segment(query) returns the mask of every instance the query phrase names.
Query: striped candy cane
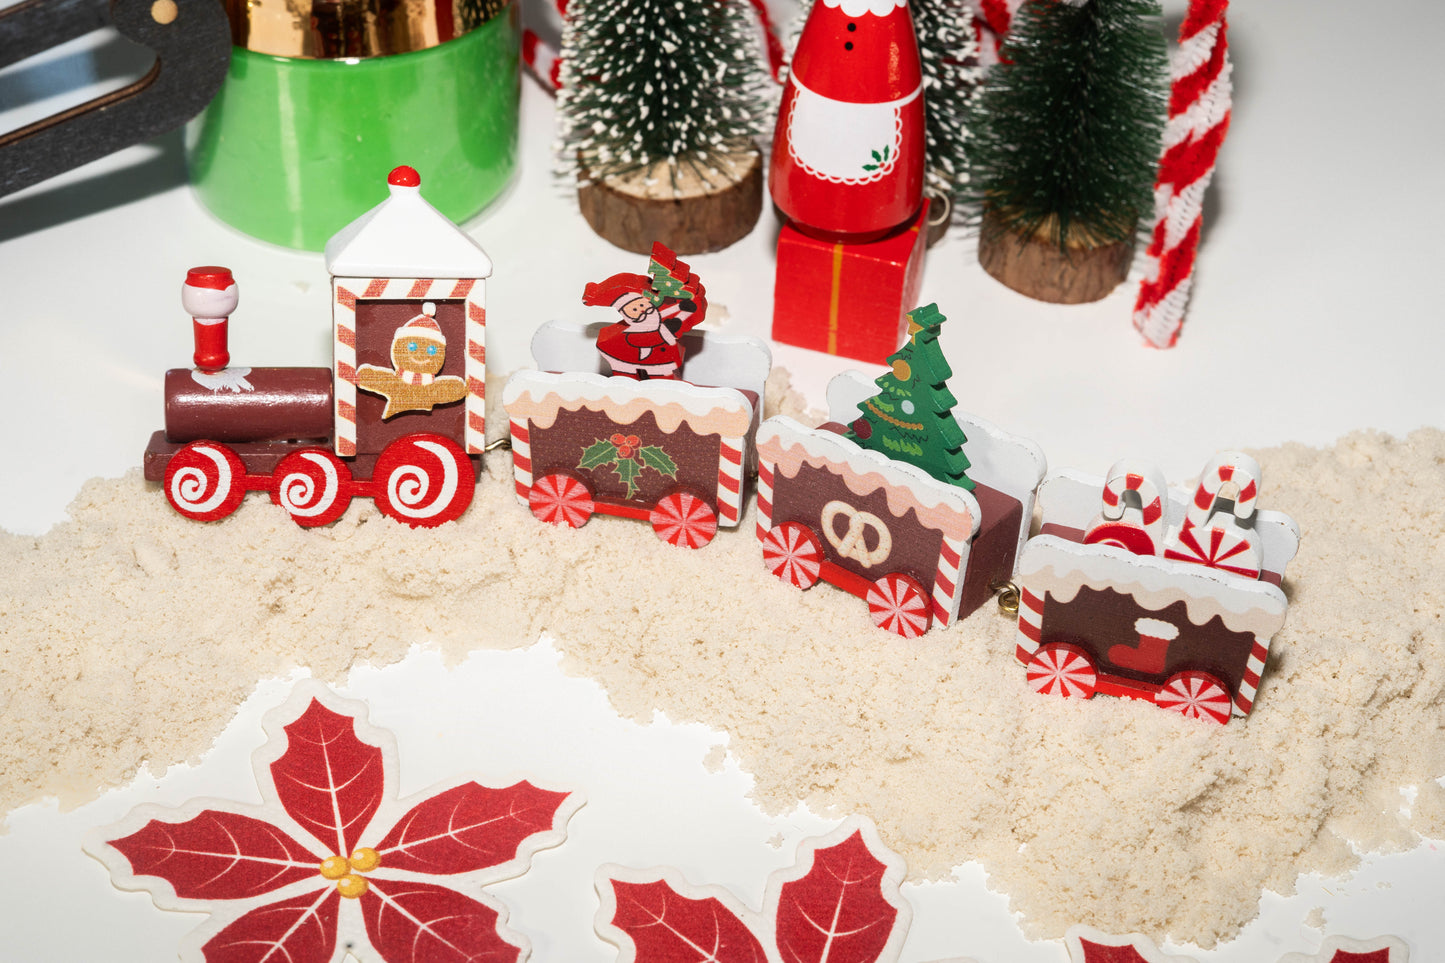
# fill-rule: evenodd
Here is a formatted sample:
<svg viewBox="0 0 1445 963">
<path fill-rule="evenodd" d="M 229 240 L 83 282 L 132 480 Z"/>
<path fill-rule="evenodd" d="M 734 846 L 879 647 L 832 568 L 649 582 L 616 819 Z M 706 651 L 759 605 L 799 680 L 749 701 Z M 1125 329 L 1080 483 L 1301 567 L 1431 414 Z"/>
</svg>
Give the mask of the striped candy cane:
<svg viewBox="0 0 1445 963">
<path fill-rule="evenodd" d="M 1133 324 L 1150 345 L 1161 348 L 1173 347 L 1179 335 L 1190 290 L 1202 220 L 1202 202 L 1230 121 L 1231 90 L 1225 16 L 1229 0 L 1190 0 L 1187 16 L 1180 29 L 1180 47 L 1173 60 L 1171 97 L 1162 155 L 1155 188 L 1155 224 L 1146 256 L 1146 268 L 1134 311 Z"/>
</svg>

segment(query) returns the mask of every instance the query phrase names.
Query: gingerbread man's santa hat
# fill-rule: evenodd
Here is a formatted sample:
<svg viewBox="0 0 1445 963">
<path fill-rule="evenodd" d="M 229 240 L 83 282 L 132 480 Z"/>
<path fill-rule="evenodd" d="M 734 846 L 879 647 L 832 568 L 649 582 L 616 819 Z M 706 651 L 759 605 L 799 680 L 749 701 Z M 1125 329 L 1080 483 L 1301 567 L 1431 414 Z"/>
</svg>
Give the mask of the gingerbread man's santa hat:
<svg viewBox="0 0 1445 963">
<path fill-rule="evenodd" d="M 393 343 L 410 338 L 423 338 L 445 345 L 447 339 L 435 319 L 436 304 L 432 302 L 425 302 L 421 313 L 397 328 L 393 336 Z"/>
</svg>

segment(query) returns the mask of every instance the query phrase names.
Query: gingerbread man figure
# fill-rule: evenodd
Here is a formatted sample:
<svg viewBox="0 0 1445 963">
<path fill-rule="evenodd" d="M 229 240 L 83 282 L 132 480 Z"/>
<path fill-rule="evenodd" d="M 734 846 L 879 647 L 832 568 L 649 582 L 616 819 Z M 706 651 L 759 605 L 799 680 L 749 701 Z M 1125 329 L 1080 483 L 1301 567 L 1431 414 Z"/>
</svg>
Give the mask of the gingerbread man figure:
<svg viewBox="0 0 1445 963">
<path fill-rule="evenodd" d="M 382 415 L 383 421 L 406 411 L 430 412 L 435 406 L 462 400 L 468 394 L 464 378 L 448 375 L 439 375 L 446 358 L 446 338 L 434 319 L 436 304 L 426 301 L 421 313 L 396 329 L 392 339 L 390 369 L 371 364 L 361 364 L 357 370 L 359 388 L 386 398 L 388 403 Z"/>
</svg>

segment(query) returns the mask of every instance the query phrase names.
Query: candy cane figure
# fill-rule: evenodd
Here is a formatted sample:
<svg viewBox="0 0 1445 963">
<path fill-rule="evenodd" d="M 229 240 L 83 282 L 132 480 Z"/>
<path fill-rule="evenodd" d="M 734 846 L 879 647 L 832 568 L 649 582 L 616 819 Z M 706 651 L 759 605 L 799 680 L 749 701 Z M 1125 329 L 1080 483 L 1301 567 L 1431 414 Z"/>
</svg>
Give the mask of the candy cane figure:
<svg viewBox="0 0 1445 963">
<path fill-rule="evenodd" d="M 1166 528 L 1165 516 L 1167 485 L 1161 472 L 1151 463 L 1134 459 L 1122 459 L 1110 468 L 1103 490 L 1101 511 L 1087 530 L 1084 539 L 1085 544 L 1102 544 L 1116 546 L 1138 555 L 1159 555 L 1163 547 Z"/>
<path fill-rule="evenodd" d="M 1134 326 L 1152 347 L 1171 348 L 1177 341 L 1190 291 L 1202 221 L 1202 203 L 1230 122 L 1231 88 L 1226 23 L 1227 0 L 1190 0 L 1188 13 L 1180 29 L 1180 47 L 1173 60 L 1169 113 L 1155 189 L 1155 223 L 1146 255 L 1146 267 L 1133 315 Z"/>
<path fill-rule="evenodd" d="M 1262 555 L 1259 534 L 1252 528 L 1262 473 L 1256 460 L 1240 452 L 1221 452 L 1206 465 L 1183 523 L 1165 542 L 1165 558 L 1195 562 L 1251 578 L 1260 577 Z"/>
<path fill-rule="evenodd" d="M 866 240 L 880 237 L 916 215 L 922 203 L 924 170 L 924 115 L 921 62 L 907 0 L 817 0 L 799 38 L 781 104 L 770 164 L 769 185 L 774 202 L 798 229 L 836 239 Z"/>
</svg>

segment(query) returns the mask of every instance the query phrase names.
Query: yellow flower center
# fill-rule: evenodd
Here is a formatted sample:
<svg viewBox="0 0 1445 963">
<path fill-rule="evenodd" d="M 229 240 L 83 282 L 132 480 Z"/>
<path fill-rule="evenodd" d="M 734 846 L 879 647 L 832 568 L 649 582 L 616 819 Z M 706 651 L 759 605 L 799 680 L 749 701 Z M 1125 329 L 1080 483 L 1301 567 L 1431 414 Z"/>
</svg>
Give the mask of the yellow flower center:
<svg viewBox="0 0 1445 963">
<path fill-rule="evenodd" d="M 358 898 L 366 892 L 369 886 L 368 882 L 364 877 L 354 874 L 348 874 L 337 880 L 337 888 L 340 894 L 344 897 L 353 899 Z"/>
<path fill-rule="evenodd" d="M 338 892 L 343 896 L 349 898 L 358 898 L 368 890 L 369 885 L 366 879 L 358 874 L 372 871 L 380 865 L 381 857 L 377 851 L 368 847 L 361 847 L 354 852 L 349 860 L 345 857 L 338 855 L 329 856 L 320 863 L 319 872 L 325 879 L 336 881 Z"/>
</svg>

